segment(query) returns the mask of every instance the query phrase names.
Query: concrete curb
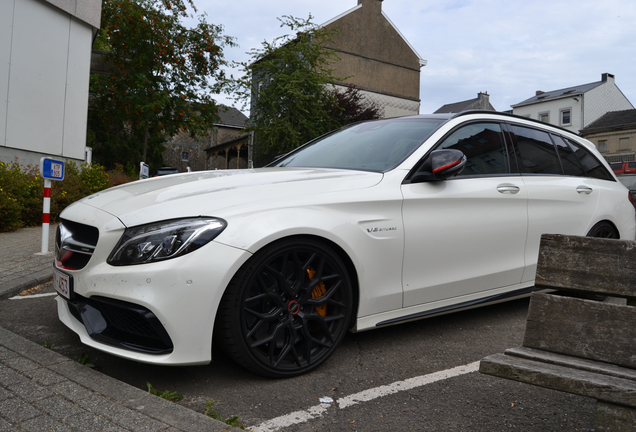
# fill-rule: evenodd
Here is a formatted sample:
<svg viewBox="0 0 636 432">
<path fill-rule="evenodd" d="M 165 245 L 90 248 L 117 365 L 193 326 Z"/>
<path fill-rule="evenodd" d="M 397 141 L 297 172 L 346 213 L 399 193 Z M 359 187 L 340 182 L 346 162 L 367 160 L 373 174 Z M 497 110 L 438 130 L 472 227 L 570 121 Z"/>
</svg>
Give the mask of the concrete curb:
<svg viewBox="0 0 636 432">
<path fill-rule="evenodd" d="M 17 279 L 4 283 L 0 285 L 0 301 L 14 296 L 25 290 L 41 284 L 44 284 L 52 280 L 53 275 L 52 264 L 50 270 L 42 270 L 27 276 L 23 276 Z"/>
</svg>

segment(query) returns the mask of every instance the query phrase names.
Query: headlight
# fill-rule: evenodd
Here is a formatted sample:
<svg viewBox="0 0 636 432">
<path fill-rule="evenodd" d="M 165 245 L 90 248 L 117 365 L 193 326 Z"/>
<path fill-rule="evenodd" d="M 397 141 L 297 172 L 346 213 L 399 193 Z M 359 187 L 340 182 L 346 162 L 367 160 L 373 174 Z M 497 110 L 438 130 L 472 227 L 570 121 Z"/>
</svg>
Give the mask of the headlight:
<svg viewBox="0 0 636 432">
<path fill-rule="evenodd" d="M 191 218 L 163 221 L 135 227 L 127 228 L 119 242 L 107 260 L 109 264 L 116 266 L 131 265 L 155 262 L 169 259 L 184 255 L 197 249 L 211 241 L 223 231 L 227 224 L 224 220 L 218 218 L 204 217 Z"/>
</svg>

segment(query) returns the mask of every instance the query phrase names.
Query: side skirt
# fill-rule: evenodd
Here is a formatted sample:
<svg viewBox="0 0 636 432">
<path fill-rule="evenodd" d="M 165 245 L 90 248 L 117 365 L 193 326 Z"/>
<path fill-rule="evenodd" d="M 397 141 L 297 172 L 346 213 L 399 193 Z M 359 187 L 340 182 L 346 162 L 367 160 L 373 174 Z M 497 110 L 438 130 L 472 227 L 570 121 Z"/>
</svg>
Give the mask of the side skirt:
<svg viewBox="0 0 636 432">
<path fill-rule="evenodd" d="M 392 319 L 379 322 L 374 326 L 379 327 L 392 325 L 409 321 L 417 320 L 435 315 L 439 315 L 458 311 L 464 309 L 469 309 L 490 304 L 492 304 L 523 297 L 528 296 L 535 291 L 545 291 L 545 288 L 541 288 L 534 286 L 501 294 L 494 295 L 478 299 L 439 308 L 416 313 Z"/>
</svg>

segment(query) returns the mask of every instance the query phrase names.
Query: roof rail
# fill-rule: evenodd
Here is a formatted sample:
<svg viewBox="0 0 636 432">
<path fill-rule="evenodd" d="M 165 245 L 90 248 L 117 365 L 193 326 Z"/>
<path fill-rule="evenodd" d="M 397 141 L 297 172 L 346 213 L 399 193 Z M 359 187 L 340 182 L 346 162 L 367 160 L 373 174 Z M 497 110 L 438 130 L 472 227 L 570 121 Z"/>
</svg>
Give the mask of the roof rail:
<svg viewBox="0 0 636 432">
<path fill-rule="evenodd" d="M 533 122 L 539 124 L 543 126 L 550 126 L 563 131 L 579 136 L 580 135 L 573 131 L 560 126 L 527 117 L 521 116 L 515 114 L 504 112 L 494 111 L 488 110 L 478 109 L 476 110 L 468 110 L 459 112 L 455 114 L 452 118 L 456 118 L 461 116 L 473 114 L 496 114 L 512 118 Z"/>
</svg>

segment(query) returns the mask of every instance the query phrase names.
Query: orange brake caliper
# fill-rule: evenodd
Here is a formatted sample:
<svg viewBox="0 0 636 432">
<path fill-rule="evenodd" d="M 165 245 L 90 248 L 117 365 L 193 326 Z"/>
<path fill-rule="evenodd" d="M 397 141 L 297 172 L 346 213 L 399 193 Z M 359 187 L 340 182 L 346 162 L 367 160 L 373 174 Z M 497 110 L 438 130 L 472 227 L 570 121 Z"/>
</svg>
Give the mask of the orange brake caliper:
<svg viewBox="0 0 636 432">
<path fill-rule="evenodd" d="M 326 293 L 326 289 L 324 283 L 325 282 L 321 282 L 312 290 L 312 298 L 317 298 L 322 296 Z M 315 306 L 314 309 L 318 314 L 324 317 L 326 316 L 327 304 L 322 304 L 324 305 Z M 307 273 L 310 281 L 312 280 L 315 274 L 315 270 L 308 268 Z"/>
</svg>

